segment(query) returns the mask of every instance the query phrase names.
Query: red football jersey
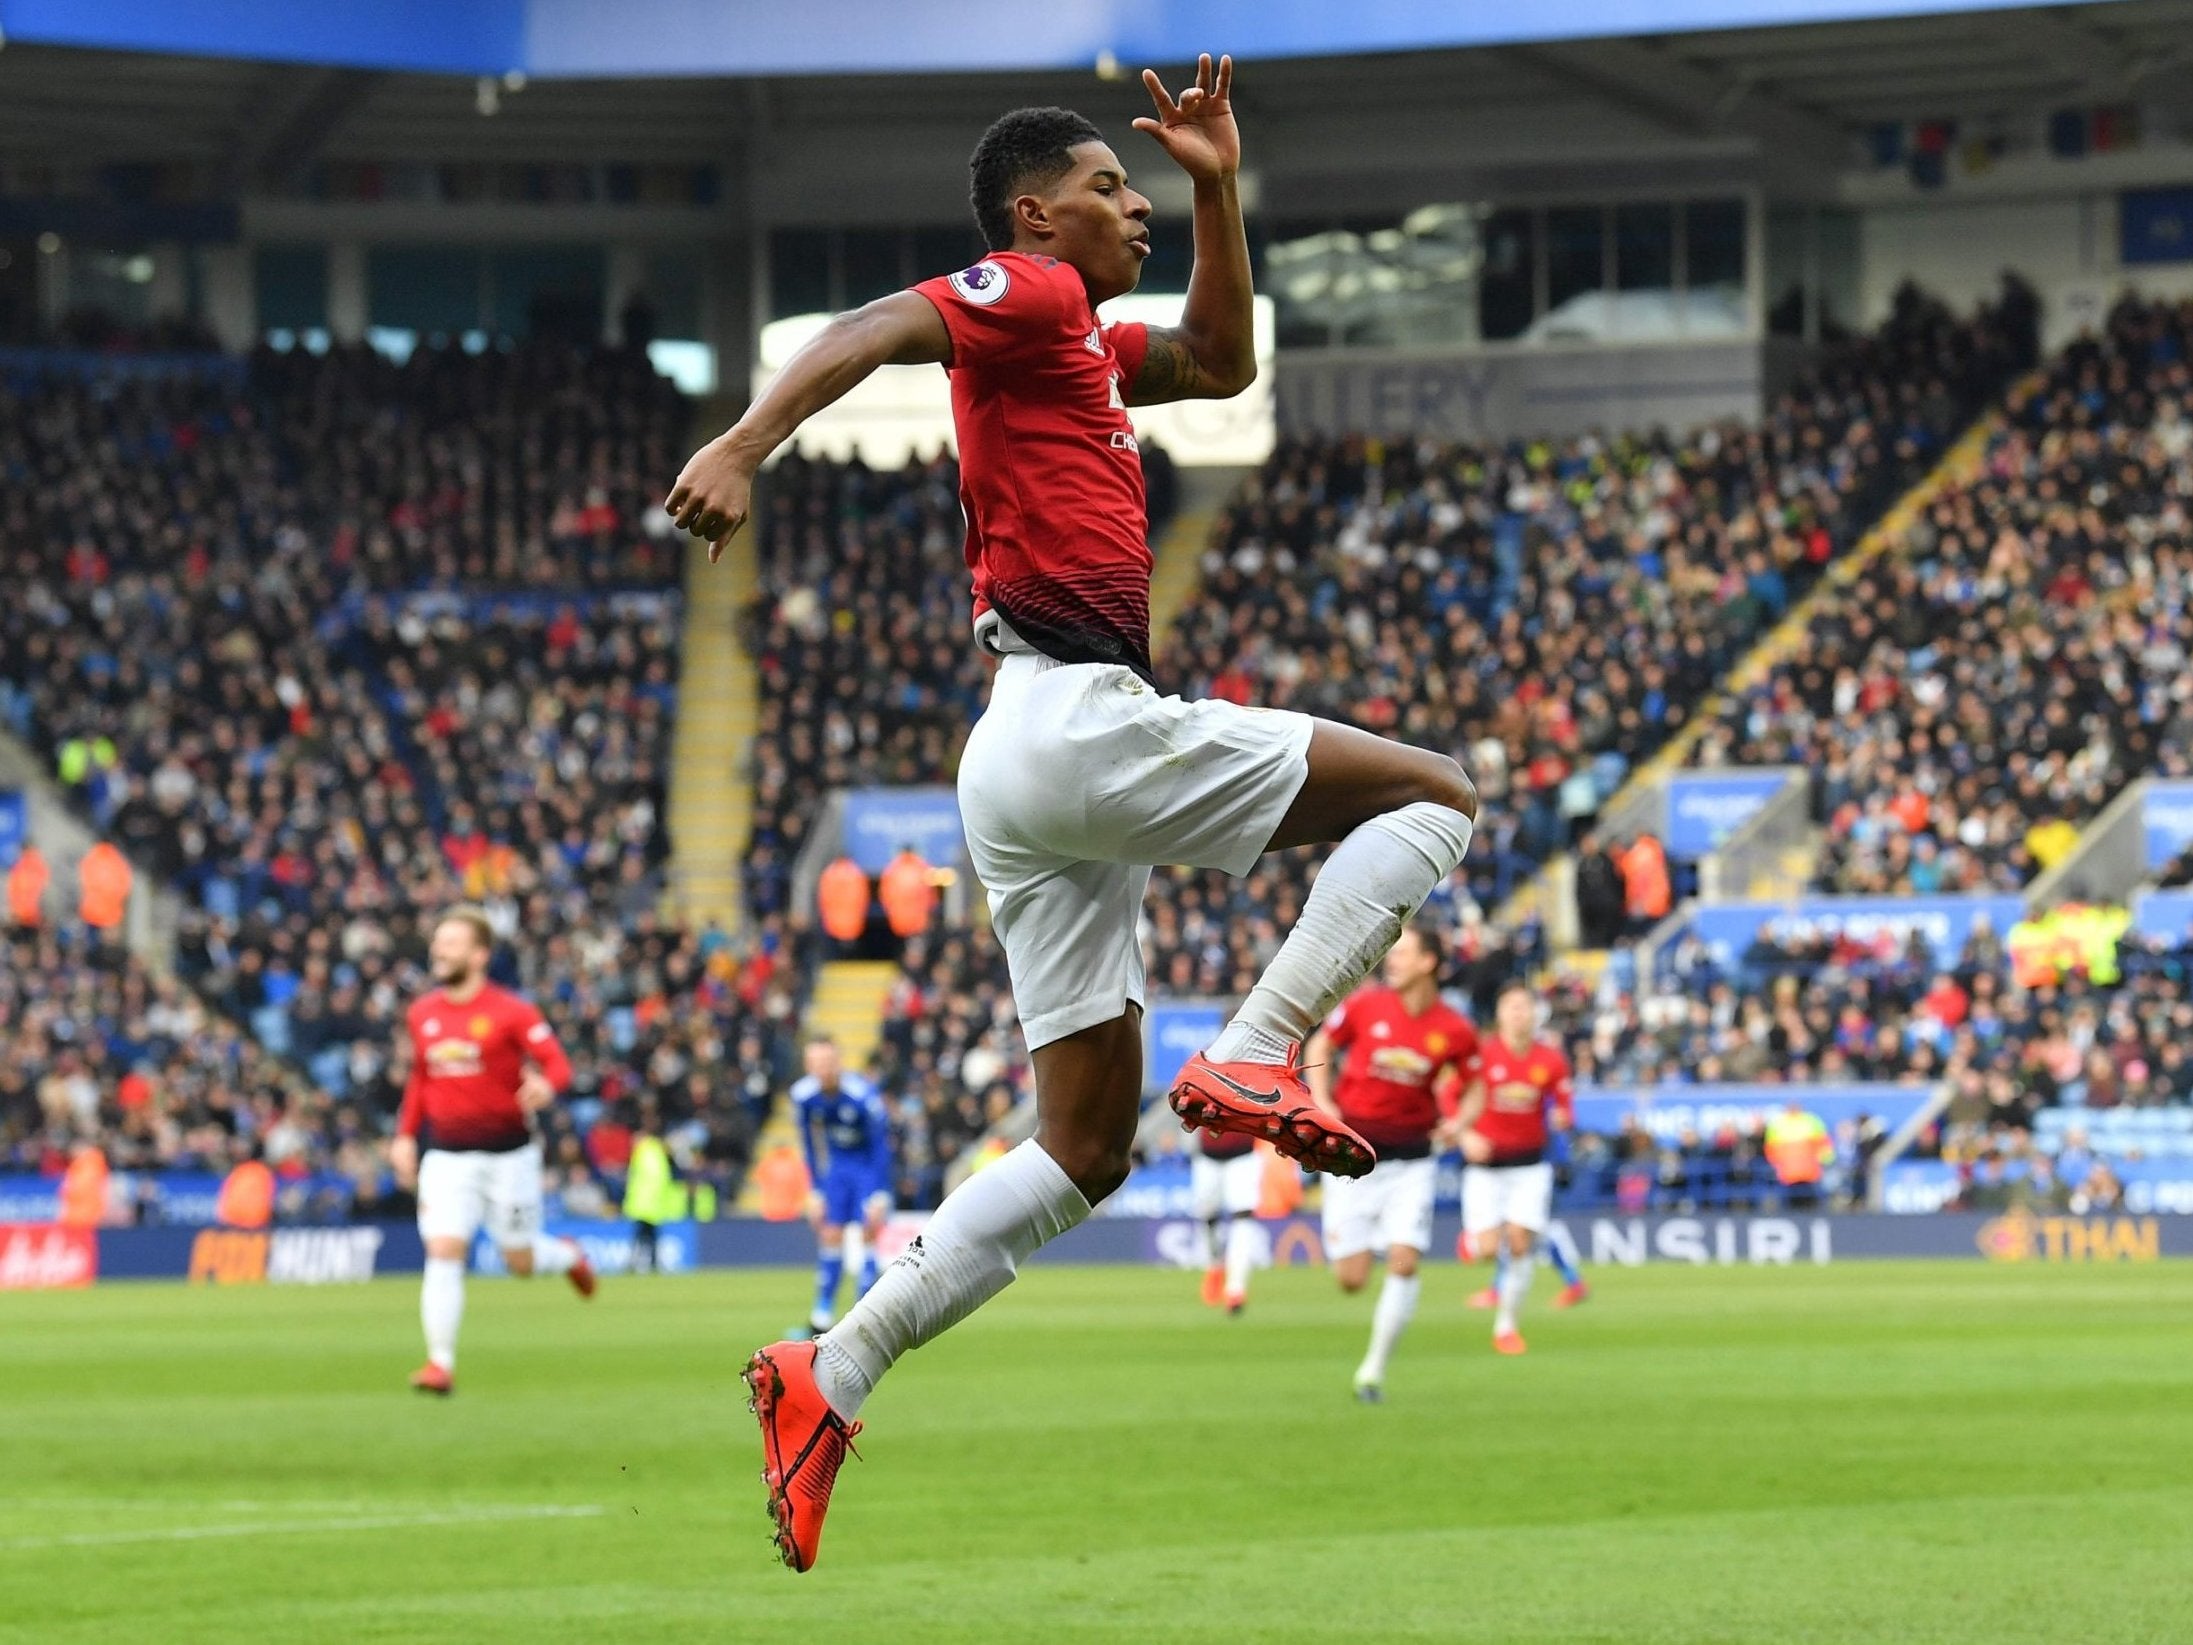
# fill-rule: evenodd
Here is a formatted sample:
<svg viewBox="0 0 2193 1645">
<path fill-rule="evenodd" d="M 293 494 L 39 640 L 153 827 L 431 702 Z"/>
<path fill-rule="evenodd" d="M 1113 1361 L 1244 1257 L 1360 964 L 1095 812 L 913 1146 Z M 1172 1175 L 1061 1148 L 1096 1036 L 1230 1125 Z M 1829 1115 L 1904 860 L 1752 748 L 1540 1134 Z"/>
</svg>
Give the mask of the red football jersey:
<svg viewBox="0 0 2193 1645">
<path fill-rule="evenodd" d="M 489 983 L 467 1001 L 453 1001 L 439 988 L 418 1000 L 407 1013 L 413 1063 L 398 1121 L 398 1134 L 419 1136 L 422 1147 L 459 1151 L 505 1151 L 523 1146 L 532 1138 L 529 1120 L 518 1100 L 518 1088 L 528 1063 L 538 1068 L 559 1093 L 567 1087 L 572 1073 L 566 1056 L 540 1012 L 529 1001 Z"/>
<path fill-rule="evenodd" d="M 1480 1076 L 1487 1088 L 1487 1103 L 1472 1128 L 1492 1145 L 1494 1165 L 1530 1163 L 1543 1156 L 1549 1141 L 1548 1111 L 1558 1111 L 1566 1122 L 1573 1114 L 1572 1069 L 1563 1051 L 1548 1042 L 1536 1040 L 1519 1053 L 1497 1034 L 1484 1041 L 1480 1049 Z"/>
<path fill-rule="evenodd" d="M 1149 592 L 1151 569 L 1143 472 L 1124 396 L 1144 362 L 1148 330 L 1139 324 L 1100 325 L 1078 273 L 1053 258 L 999 251 L 960 273 L 928 280 L 913 287 L 940 311 L 952 341 L 951 387 L 976 615 L 994 609 L 1030 646 L 1060 661 L 1124 663 L 1150 679 Z"/>
<path fill-rule="evenodd" d="M 1479 1049 L 1477 1033 L 1465 1017 L 1439 1000 L 1418 1016 L 1410 1013 L 1396 990 L 1375 984 L 1352 995 L 1326 1020 L 1325 1034 L 1344 1062 L 1333 1094 L 1345 1121 L 1383 1154 L 1426 1149 L 1440 1116 L 1439 1089 L 1457 1081 L 1465 1087 L 1475 1079 Z M 1440 1081 L 1441 1070 L 1450 1070 L 1454 1080 Z"/>
</svg>

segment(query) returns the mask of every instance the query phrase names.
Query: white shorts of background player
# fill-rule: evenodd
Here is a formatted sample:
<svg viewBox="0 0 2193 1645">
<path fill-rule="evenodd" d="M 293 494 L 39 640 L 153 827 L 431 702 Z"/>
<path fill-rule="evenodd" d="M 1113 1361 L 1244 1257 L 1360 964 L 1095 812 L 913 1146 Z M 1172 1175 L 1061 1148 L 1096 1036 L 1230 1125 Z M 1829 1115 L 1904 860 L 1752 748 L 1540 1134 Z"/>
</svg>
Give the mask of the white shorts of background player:
<svg viewBox="0 0 2193 1645">
<path fill-rule="evenodd" d="M 452 1151 L 428 1148 L 420 1161 L 417 1186 L 418 1226 L 423 1239 L 449 1238 L 469 1244 L 483 1225 L 497 1247 L 530 1249 L 543 1224 L 542 1150 L 537 1143 L 509 1151 Z"/>
</svg>

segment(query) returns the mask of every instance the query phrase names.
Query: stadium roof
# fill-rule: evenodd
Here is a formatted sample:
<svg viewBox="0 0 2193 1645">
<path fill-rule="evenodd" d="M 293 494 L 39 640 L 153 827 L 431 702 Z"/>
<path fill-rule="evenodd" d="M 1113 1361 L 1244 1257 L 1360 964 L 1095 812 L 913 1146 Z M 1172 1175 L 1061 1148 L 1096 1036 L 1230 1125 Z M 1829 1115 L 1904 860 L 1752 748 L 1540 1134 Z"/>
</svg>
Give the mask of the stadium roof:
<svg viewBox="0 0 2193 1645">
<path fill-rule="evenodd" d="M 2193 0 L 2115 0 L 2090 5 L 2013 8 L 1617 38 L 1551 39 L 1467 48 L 1273 60 L 1244 75 L 1243 106 L 1266 132 L 1371 105 L 1487 117 L 1500 110 L 1626 144 L 1639 137 L 1749 144 L 1790 158 L 1834 165 L 1848 153 L 1850 134 L 1876 121 L 1984 116 L 2136 99 L 2192 107 Z M 633 160 L 723 157 L 759 127 L 778 140 L 826 131 L 844 138 L 894 125 L 967 124 L 969 103 L 1068 101 L 1108 114 L 1105 97 L 1140 99 L 1132 84 L 1105 86 L 1087 69 L 861 75 L 547 78 L 496 98 L 497 118 L 483 120 L 476 76 L 25 44 L 20 32 L 0 54 L 0 160 L 77 164 L 150 159 L 209 161 L 244 183 L 275 162 L 293 167 L 308 158 L 539 160 L 612 154 Z M 59 0 L 0 0 L 0 24 L 64 9 Z M 304 10 L 274 3 L 178 8 L 151 1 L 150 12 Z M 1710 9 L 1702 4 L 1629 8 L 1670 15 Z M 1404 8 L 1366 0 L 1348 9 L 1379 16 Z M 380 0 L 382 10 L 400 21 L 415 0 Z M 1214 3 L 1204 9 L 1247 12 L 1246 4 Z M 703 0 L 659 0 L 705 11 Z"/>
</svg>

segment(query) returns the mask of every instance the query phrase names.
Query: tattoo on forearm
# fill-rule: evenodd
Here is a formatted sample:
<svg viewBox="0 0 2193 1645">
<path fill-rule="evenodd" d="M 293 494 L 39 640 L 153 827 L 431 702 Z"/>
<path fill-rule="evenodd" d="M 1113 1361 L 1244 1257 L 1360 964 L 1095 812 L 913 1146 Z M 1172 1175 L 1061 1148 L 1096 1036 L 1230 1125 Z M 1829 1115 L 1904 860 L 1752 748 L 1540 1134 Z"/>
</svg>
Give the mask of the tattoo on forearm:
<svg viewBox="0 0 2193 1645">
<path fill-rule="evenodd" d="M 1131 390 L 1135 398 L 1145 404 L 1207 392 L 1210 385 L 1200 364 L 1189 350 L 1168 330 L 1153 328 L 1148 333 L 1145 357 Z"/>
</svg>

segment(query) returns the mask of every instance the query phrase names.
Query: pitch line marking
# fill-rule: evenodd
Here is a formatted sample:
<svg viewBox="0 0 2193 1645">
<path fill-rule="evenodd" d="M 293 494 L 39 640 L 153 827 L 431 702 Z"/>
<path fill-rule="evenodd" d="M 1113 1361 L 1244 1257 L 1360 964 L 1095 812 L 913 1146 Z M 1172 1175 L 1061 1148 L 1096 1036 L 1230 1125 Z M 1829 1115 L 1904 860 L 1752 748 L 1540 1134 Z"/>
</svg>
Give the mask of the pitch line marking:
<svg viewBox="0 0 2193 1645">
<path fill-rule="evenodd" d="M 357 1516 L 343 1519 L 311 1519 L 82 1533 L 0 1539 L 0 1550 L 18 1552 L 170 1541 L 190 1541 L 243 1536 L 280 1536 L 526 1521 L 599 1517 L 607 1512 L 599 1505 L 517 1505 L 426 1513 Z"/>
</svg>

